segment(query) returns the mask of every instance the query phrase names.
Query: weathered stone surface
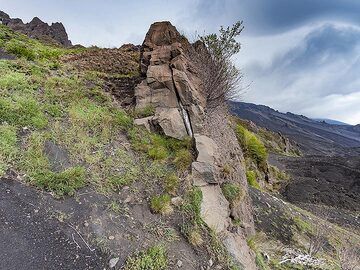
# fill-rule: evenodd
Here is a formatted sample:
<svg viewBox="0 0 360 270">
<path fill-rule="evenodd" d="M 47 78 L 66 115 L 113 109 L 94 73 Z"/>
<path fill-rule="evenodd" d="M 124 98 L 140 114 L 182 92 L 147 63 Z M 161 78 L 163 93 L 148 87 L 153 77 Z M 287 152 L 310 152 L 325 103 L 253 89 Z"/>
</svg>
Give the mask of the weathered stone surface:
<svg viewBox="0 0 360 270">
<path fill-rule="evenodd" d="M 151 101 L 151 105 L 155 107 L 160 107 L 167 108 L 165 107 L 174 108 L 178 108 L 179 103 L 178 102 L 175 92 L 167 88 L 160 88 L 162 89 L 157 89 L 152 91 Z"/>
<path fill-rule="evenodd" d="M 148 85 L 145 80 L 143 81 L 135 87 L 136 105 L 137 109 L 142 109 L 150 104 L 151 104 L 151 89 Z"/>
<path fill-rule="evenodd" d="M 66 46 L 71 46 L 71 42 L 68 38 L 66 31 L 62 23 L 54 23 L 50 25 L 42 21 L 36 17 L 30 22 L 25 25 L 22 20 L 17 18 L 12 19 L 9 15 L 1 11 L 0 12 L 0 22 L 5 25 L 14 30 L 22 33 L 27 35 L 32 38 L 35 38 L 47 41 L 51 41 Z"/>
<path fill-rule="evenodd" d="M 163 65 L 159 65 L 149 66 L 149 67 L 147 71 L 147 78 L 146 80 L 149 86 L 153 89 L 167 88 L 171 90 L 174 90 L 174 86 L 172 78 L 172 72 L 168 64 L 161 64 Z"/>
<path fill-rule="evenodd" d="M 218 184 L 218 182 L 216 178 L 216 172 L 214 166 L 214 165 L 208 163 L 200 162 L 193 162 L 192 165 L 192 173 L 194 178 L 196 179 L 200 179 L 204 181 L 209 184 Z"/>
<path fill-rule="evenodd" d="M 137 119 L 134 120 L 134 124 L 138 126 L 146 128 L 149 131 L 151 131 L 151 121 L 153 117 L 154 116 L 150 116 L 148 117 Z"/>
<path fill-rule="evenodd" d="M 198 134 L 194 134 L 195 139 L 195 143 L 196 149 L 198 153 L 197 161 L 212 164 L 214 164 L 215 160 L 215 156 L 217 151 L 217 146 L 215 142 L 210 138 L 206 136 Z"/>
<path fill-rule="evenodd" d="M 67 150 L 51 141 L 47 140 L 44 145 L 44 151 L 50 163 L 51 167 L 52 170 L 58 172 L 62 171 L 70 167 L 70 159 L 69 154 Z"/>
<path fill-rule="evenodd" d="M 163 133 L 168 136 L 178 139 L 183 139 L 188 135 L 182 118 L 180 113 L 178 109 L 176 108 L 157 108 L 155 116 L 152 121 L 154 125 L 160 127 Z"/>
<path fill-rule="evenodd" d="M 201 123 L 204 117 L 203 109 L 205 105 L 204 98 L 201 93 L 201 84 L 199 80 L 191 67 L 191 61 L 187 56 L 188 49 L 192 46 L 169 22 L 159 22 L 151 25 L 143 43 L 141 51 L 141 73 L 147 77 L 135 90 L 136 107 L 141 108 L 150 105 L 156 108 L 177 108 L 183 120 L 182 122 L 177 119 L 170 120 L 168 115 L 162 114 L 157 114 L 156 121 L 159 123 L 168 123 L 160 125 L 164 133 L 175 138 L 184 138 L 182 132 L 186 130 L 188 135 L 192 136 L 194 132 L 192 128 L 199 132 L 201 131 Z M 171 113 L 178 118 L 178 113 Z M 171 122 L 176 123 L 176 129 L 174 126 Z M 177 126 L 181 124 L 185 127 Z M 181 133 L 175 134 L 179 131 Z"/>
<path fill-rule="evenodd" d="M 216 185 L 209 185 L 200 187 L 201 191 L 202 191 L 203 197 L 201 208 L 201 216 L 205 223 L 217 233 L 219 233 L 226 230 L 229 224 L 229 204 L 228 202 L 222 193 L 220 186 Z"/>
<path fill-rule="evenodd" d="M 252 252 L 248 247 L 246 239 L 243 235 L 238 234 L 234 233 L 226 232 L 222 235 L 222 241 L 224 245 L 229 253 L 237 263 L 243 266 L 246 266 L 245 270 L 257 270 L 257 268 L 253 259 L 254 255 L 250 253 L 252 253 Z"/>
</svg>

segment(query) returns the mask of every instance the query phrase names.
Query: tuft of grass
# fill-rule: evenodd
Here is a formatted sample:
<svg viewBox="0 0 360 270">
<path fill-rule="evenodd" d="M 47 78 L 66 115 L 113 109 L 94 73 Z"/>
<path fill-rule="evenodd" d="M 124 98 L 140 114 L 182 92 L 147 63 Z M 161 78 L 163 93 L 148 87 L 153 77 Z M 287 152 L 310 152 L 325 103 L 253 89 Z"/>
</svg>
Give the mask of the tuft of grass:
<svg viewBox="0 0 360 270">
<path fill-rule="evenodd" d="M 146 251 L 140 252 L 128 258 L 126 262 L 125 269 L 126 270 L 163 270 L 168 269 L 168 260 L 165 248 L 161 245 L 155 245 L 155 246 L 148 248 Z"/>
<path fill-rule="evenodd" d="M 40 172 L 37 174 L 33 175 L 35 185 L 36 185 L 44 189 L 55 193 L 56 196 L 61 197 L 65 195 L 74 195 L 75 191 L 80 188 L 84 186 L 85 182 L 85 177 L 86 173 L 84 168 L 80 166 L 69 168 L 62 172 L 58 173 L 52 172 L 50 171 Z"/>
<path fill-rule="evenodd" d="M 201 210 L 201 205 L 203 197 L 203 195 L 201 189 L 197 187 L 193 187 L 192 189 L 188 191 L 185 195 L 185 202 L 183 206 L 183 210 L 190 220 L 194 225 L 200 225 L 202 224 L 201 215 L 200 216 Z"/>
<path fill-rule="evenodd" d="M 18 152 L 17 145 L 17 139 L 16 128 L 10 125 L 6 124 L 4 125 L 0 125 L 0 177 L 4 175 L 9 165 L 14 159 L 16 156 Z"/>
<path fill-rule="evenodd" d="M 222 190 L 222 191 L 225 197 L 232 205 L 237 201 L 241 200 L 241 199 L 243 195 L 243 191 L 240 185 L 236 183 L 225 183 L 221 186 Z"/>
<path fill-rule="evenodd" d="M 301 217 L 297 216 L 296 216 L 292 218 L 292 219 L 296 226 L 299 231 L 303 233 L 311 233 L 313 232 L 313 228 L 311 224 L 304 220 Z"/>
<path fill-rule="evenodd" d="M 247 171 L 246 174 L 247 180 L 249 185 L 255 188 L 260 190 L 261 188 L 256 178 L 257 178 L 256 173 L 255 171 Z"/>
<path fill-rule="evenodd" d="M 20 127 L 27 126 L 32 126 L 39 129 L 43 128 L 47 126 L 48 120 L 42 111 L 41 106 L 35 99 L 30 96 L 12 95 L 13 96 L 0 97 L 0 119 L 10 124 L 20 126 Z"/>
<path fill-rule="evenodd" d="M 179 178 L 175 173 L 171 173 L 166 176 L 164 181 L 166 193 L 167 191 L 169 194 L 176 195 L 178 189 L 180 184 L 179 179 Z"/>
<path fill-rule="evenodd" d="M 194 246 L 201 246 L 204 242 L 202 235 L 200 230 L 194 227 L 187 233 L 187 238 L 190 244 L 192 244 Z"/>
<path fill-rule="evenodd" d="M 155 213 L 158 213 L 162 215 L 168 215 L 172 213 L 173 212 L 173 208 L 171 206 L 171 197 L 167 194 L 162 194 L 164 195 L 155 196 L 151 198 L 150 205 L 151 210 Z"/>
<path fill-rule="evenodd" d="M 146 153 L 151 159 L 161 161 L 167 161 L 173 164 L 180 170 L 188 167 L 192 160 L 191 147 L 192 147 L 191 138 L 183 140 L 179 140 L 162 135 L 149 132 L 146 129 L 134 126 L 128 130 L 128 135 L 132 144 L 133 148 L 138 151 Z"/>
<path fill-rule="evenodd" d="M 133 115 L 134 118 L 142 118 L 151 116 L 155 114 L 155 108 L 154 106 L 150 104 L 141 109 L 138 109 L 134 110 Z"/>
<path fill-rule="evenodd" d="M 239 141 L 246 155 L 252 158 L 255 162 L 260 168 L 265 169 L 266 167 L 267 160 L 268 154 L 266 148 L 262 142 L 256 135 L 245 128 L 242 125 L 238 124 L 236 128 L 236 134 Z"/>
<path fill-rule="evenodd" d="M 177 151 L 176 151 L 173 163 L 179 171 L 184 171 L 189 168 L 193 160 L 193 157 L 190 151 L 186 148 L 187 149 L 181 149 Z"/>
</svg>

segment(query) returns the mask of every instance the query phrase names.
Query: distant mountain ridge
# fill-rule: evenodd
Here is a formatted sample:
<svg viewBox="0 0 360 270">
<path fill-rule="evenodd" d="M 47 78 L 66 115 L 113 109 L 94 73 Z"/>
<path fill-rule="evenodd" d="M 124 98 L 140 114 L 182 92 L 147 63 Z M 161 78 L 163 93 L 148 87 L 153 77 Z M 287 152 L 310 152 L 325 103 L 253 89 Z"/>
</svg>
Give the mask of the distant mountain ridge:
<svg viewBox="0 0 360 270">
<path fill-rule="evenodd" d="M 311 118 L 314 120 L 319 122 L 323 122 L 333 125 L 340 125 L 351 126 L 350 124 L 336 120 L 325 118 Z"/>
<path fill-rule="evenodd" d="M 40 39 L 40 40 L 53 42 L 68 47 L 72 45 L 71 41 L 69 40 L 68 35 L 63 24 L 59 22 L 53 23 L 49 25 L 41 20 L 37 17 L 34 17 L 31 22 L 24 24 L 22 20 L 18 18 L 12 18 L 6 13 L 0 10 L 0 24 L 4 24 L 15 31 L 22 33 L 32 38 Z"/>
<path fill-rule="evenodd" d="M 321 153 L 326 154 L 334 154 L 347 153 L 352 148 L 356 148 L 360 147 L 360 129 L 359 125 L 355 126 L 347 125 L 338 125 L 330 124 L 325 121 L 320 122 L 316 120 L 308 118 L 302 115 L 297 115 L 289 112 L 287 113 L 282 113 L 267 106 L 241 102 L 231 102 L 231 109 L 233 113 L 243 119 L 251 120 L 258 125 L 273 131 L 282 133 L 300 144 L 303 151 L 308 154 L 317 154 Z"/>
</svg>

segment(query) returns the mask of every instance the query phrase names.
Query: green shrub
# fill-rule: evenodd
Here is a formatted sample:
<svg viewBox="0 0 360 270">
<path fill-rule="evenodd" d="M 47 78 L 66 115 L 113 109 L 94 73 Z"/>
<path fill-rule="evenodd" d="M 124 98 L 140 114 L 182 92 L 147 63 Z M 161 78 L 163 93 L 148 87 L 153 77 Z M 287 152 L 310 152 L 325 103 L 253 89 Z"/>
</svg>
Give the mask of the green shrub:
<svg viewBox="0 0 360 270">
<path fill-rule="evenodd" d="M 151 198 L 150 206 L 152 211 L 155 213 L 159 213 L 163 215 L 171 214 L 173 211 L 172 207 L 171 206 L 171 197 L 167 194 L 162 194 L 164 195 L 155 196 Z"/>
<path fill-rule="evenodd" d="M 249 185 L 257 189 L 260 189 L 260 186 L 258 182 L 257 181 L 257 176 L 255 171 L 247 171 L 246 174 L 247 180 Z"/>
<path fill-rule="evenodd" d="M 255 134 L 251 132 L 239 124 L 238 124 L 236 128 L 236 134 L 239 141 L 246 155 L 252 158 L 259 167 L 263 169 L 266 167 L 267 157 L 268 156 L 266 148 L 259 138 L 257 138 Z"/>
<path fill-rule="evenodd" d="M 241 199 L 243 191 L 240 185 L 239 184 L 231 183 L 226 183 L 221 186 L 222 190 L 223 193 L 226 199 L 232 204 Z"/>
<path fill-rule="evenodd" d="M 168 269 L 168 261 L 166 251 L 164 247 L 160 245 L 156 245 L 147 249 L 146 251 L 137 254 L 128 258 L 126 262 L 125 269 L 126 270 L 164 270 Z"/>
</svg>

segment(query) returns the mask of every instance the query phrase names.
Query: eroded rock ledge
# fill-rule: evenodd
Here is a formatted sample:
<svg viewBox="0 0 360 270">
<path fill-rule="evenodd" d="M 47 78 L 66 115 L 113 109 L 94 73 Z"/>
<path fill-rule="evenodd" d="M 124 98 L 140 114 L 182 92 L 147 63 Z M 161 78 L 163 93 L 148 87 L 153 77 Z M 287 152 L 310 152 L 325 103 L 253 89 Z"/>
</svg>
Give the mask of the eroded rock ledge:
<svg viewBox="0 0 360 270">
<path fill-rule="evenodd" d="M 201 82 L 197 75 L 196 70 L 189 56 L 189 51 L 192 45 L 182 36 L 170 22 L 158 22 L 152 24 L 145 38 L 141 51 L 141 72 L 145 79 L 135 88 L 136 110 L 142 110 L 150 107 L 154 108 L 154 115 L 148 117 L 135 120 L 135 124 L 143 126 L 151 131 L 160 132 L 168 136 L 181 140 L 188 136 L 193 137 L 197 154 L 196 161 L 191 164 L 193 185 L 201 189 L 203 196 L 201 211 L 202 218 L 207 225 L 216 232 L 231 256 L 248 270 L 256 269 L 253 256 L 246 242 L 246 237 L 254 232 L 254 227 L 252 217 L 251 203 L 247 192 L 248 188 L 242 163 L 242 152 L 232 131 L 227 124 L 227 113 L 219 110 L 220 115 L 210 116 L 218 119 L 213 125 L 209 125 L 209 116 L 205 114 L 206 101 Z M 221 185 L 226 181 L 235 182 L 241 186 L 244 193 L 242 202 L 231 206 L 222 192 Z M 225 163 L 229 163 L 233 168 L 234 174 L 224 177 L 221 172 Z M 243 226 L 235 228 L 232 223 L 233 218 L 241 219 Z M 219 130 L 223 130 L 226 134 L 218 136 Z"/>
</svg>

